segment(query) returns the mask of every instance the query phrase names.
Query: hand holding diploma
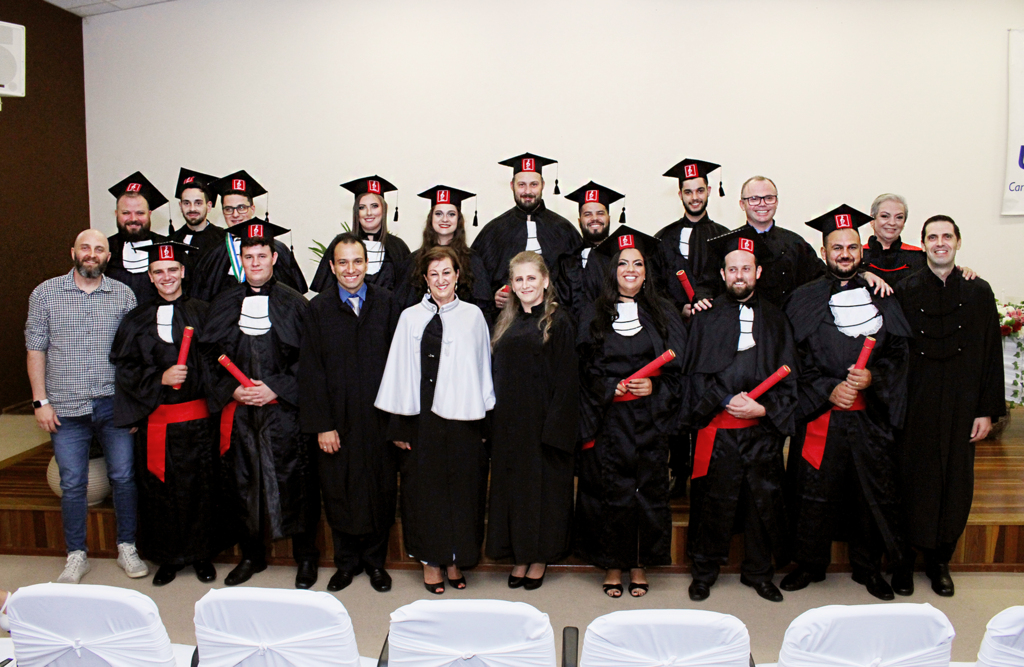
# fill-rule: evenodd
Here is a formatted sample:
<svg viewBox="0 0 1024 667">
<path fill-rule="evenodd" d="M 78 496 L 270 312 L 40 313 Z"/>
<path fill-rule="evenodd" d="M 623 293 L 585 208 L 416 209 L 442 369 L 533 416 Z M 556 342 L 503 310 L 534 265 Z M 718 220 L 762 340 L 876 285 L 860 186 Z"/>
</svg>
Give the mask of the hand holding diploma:
<svg viewBox="0 0 1024 667">
<path fill-rule="evenodd" d="M 168 372 L 176 368 L 181 367 L 185 369 L 179 376 L 176 372 L 174 380 L 171 384 L 175 390 L 180 390 L 182 384 L 186 378 L 187 368 L 186 364 L 189 350 L 194 332 L 194 327 L 186 326 L 183 333 L 183 337 L 176 365 L 164 373 L 164 384 L 168 384 Z"/>
</svg>

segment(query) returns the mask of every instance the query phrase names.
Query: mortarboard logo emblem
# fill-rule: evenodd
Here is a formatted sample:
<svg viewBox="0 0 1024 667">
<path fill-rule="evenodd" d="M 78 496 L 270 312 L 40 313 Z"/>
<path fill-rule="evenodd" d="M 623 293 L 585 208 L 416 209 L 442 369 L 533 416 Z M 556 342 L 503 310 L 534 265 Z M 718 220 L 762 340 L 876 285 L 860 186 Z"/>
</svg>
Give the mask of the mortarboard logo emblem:
<svg viewBox="0 0 1024 667">
<path fill-rule="evenodd" d="M 194 182 L 195 178 L 194 176 L 190 176 L 183 180 L 183 184 L 188 184 Z"/>
<path fill-rule="evenodd" d="M 836 229 L 841 229 L 852 228 L 852 217 L 848 214 L 836 214 L 835 219 Z"/>
<path fill-rule="evenodd" d="M 141 192 L 141 184 L 137 183 L 131 183 L 127 185 L 125 191 L 128 193 L 134 193 Z"/>
<path fill-rule="evenodd" d="M 381 186 L 379 181 L 375 180 L 369 180 L 367 188 L 368 193 L 379 194 L 381 193 Z"/>
<path fill-rule="evenodd" d="M 173 261 L 174 259 L 173 247 L 166 245 L 162 245 L 164 246 L 160 246 L 158 251 L 160 260 L 169 260 Z"/>
<path fill-rule="evenodd" d="M 699 176 L 698 169 L 696 164 L 688 164 L 684 166 L 684 175 L 687 179 L 691 178 L 695 178 Z"/>
<path fill-rule="evenodd" d="M 587 190 L 585 194 L 585 202 L 599 202 L 599 190 Z"/>
<path fill-rule="evenodd" d="M 536 171 L 535 166 L 535 160 L 532 158 L 524 158 L 522 161 L 522 171 L 527 172 L 531 172 Z"/>
<path fill-rule="evenodd" d="M 264 237 L 263 229 L 264 229 L 262 224 L 254 224 L 249 226 L 249 238 Z"/>
<path fill-rule="evenodd" d="M 754 244 L 753 240 L 746 238 L 738 238 L 738 249 L 752 253 L 754 253 Z"/>
<path fill-rule="evenodd" d="M 618 236 L 618 244 L 619 250 L 630 248 L 635 248 L 634 236 L 630 234 Z"/>
<path fill-rule="evenodd" d="M 246 191 L 246 181 L 243 179 L 232 179 L 232 190 L 241 191 Z"/>
<path fill-rule="evenodd" d="M 436 203 L 440 204 L 443 203 L 450 203 L 450 190 L 438 190 L 437 192 Z"/>
</svg>

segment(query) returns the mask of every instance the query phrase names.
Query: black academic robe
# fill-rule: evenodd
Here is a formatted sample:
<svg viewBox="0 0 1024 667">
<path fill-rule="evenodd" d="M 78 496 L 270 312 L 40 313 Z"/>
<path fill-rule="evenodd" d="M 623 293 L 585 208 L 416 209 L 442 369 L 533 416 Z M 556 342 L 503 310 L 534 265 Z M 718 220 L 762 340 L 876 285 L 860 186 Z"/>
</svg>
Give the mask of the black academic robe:
<svg viewBox="0 0 1024 667">
<path fill-rule="evenodd" d="M 718 271 L 721 263 L 707 245 L 709 239 L 727 233 L 728 228 L 712 221 L 706 213 L 695 223 L 684 217 L 661 229 L 654 236 L 660 240 L 663 253 L 666 272 L 666 285 L 669 297 L 679 309 L 691 302 L 675 274 L 681 270 L 685 271 L 695 292 L 694 300 L 711 299 L 724 292 L 724 283 Z M 685 227 L 693 228 L 689 238 L 688 256 L 684 258 L 679 249 L 680 232 Z"/>
<path fill-rule="evenodd" d="M 389 233 L 384 239 L 384 259 L 378 272 L 374 274 L 366 273 L 365 282 L 392 291 L 402 276 L 399 268 L 410 254 L 408 246 L 401 238 Z M 311 290 L 320 293 L 338 284 L 330 263 L 332 259 L 325 254 L 321 258 L 310 286 Z"/>
<path fill-rule="evenodd" d="M 581 359 L 580 416 L 580 442 L 594 444 L 578 453 L 578 483 L 575 531 L 575 550 L 578 556 L 597 567 L 622 569 L 670 564 L 671 516 L 669 501 L 669 438 L 680 431 L 680 410 L 685 391 L 681 364 L 678 356 L 661 368 L 661 376 L 653 378 L 653 394 L 626 402 L 613 402 L 616 385 L 670 348 L 678 353 L 686 348 L 686 332 L 680 316 L 669 301 L 663 300 L 668 336 L 662 339 L 647 312 L 640 307 L 639 317 L 643 330 L 630 338 L 609 330 L 600 344 L 594 340 L 589 327 L 596 312 L 592 306 L 585 309 L 579 324 L 577 341 Z"/>
<path fill-rule="evenodd" d="M 867 405 L 863 411 L 832 411 L 820 469 L 815 469 L 802 455 L 807 423 L 834 407 L 829 398 L 833 389 L 847 377 L 849 367 L 857 361 L 865 337 L 851 337 L 839 332 L 828 303 L 831 295 L 841 290 L 868 286 L 859 275 L 843 286 L 833 277 L 823 277 L 797 289 L 784 310 L 792 323 L 800 361 L 798 420 L 797 434 L 791 441 L 787 471 L 792 491 L 786 502 L 793 518 L 795 543 L 794 560 L 815 567 L 827 567 L 832 539 L 846 540 L 846 529 L 863 534 L 863 527 L 873 524 L 890 559 L 898 563 L 903 549 L 901 529 L 894 430 L 902 426 L 907 404 L 908 325 L 897 300 L 870 295 L 883 320 L 882 328 L 873 336 L 877 341 L 866 368 L 872 372 L 872 386 L 861 392 Z"/>
<path fill-rule="evenodd" d="M 480 255 L 469 248 L 469 270 L 463 269 L 460 275 L 457 293 L 460 300 L 477 306 L 485 315 L 494 310 L 493 295 L 485 278 L 487 274 Z M 422 247 L 405 257 L 398 265 L 396 270 L 399 277 L 395 284 L 393 292 L 399 304 L 403 308 L 414 306 L 420 302 L 427 290 L 424 278 L 418 271 L 418 263 Z"/>
<path fill-rule="evenodd" d="M 988 416 L 994 419 L 1005 414 L 1002 345 L 995 299 L 989 284 L 980 279 L 964 280 L 960 269 L 954 269 L 944 283 L 927 268 L 904 279 L 895 290 L 913 332 L 910 344 L 909 392 L 907 414 L 900 440 L 900 459 L 907 537 L 912 545 L 928 549 L 956 543 L 965 528 L 973 499 L 975 445 L 969 441 L 975 418 Z"/>
<path fill-rule="evenodd" d="M 570 315 L 561 306 L 554 312 L 548 342 L 543 342 L 543 332 L 538 328 L 543 312 L 543 306 L 536 306 L 531 313 L 520 312 L 494 347 L 492 365 L 496 402 L 492 415 L 492 456 L 487 546 L 487 554 L 493 558 L 510 558 L 517 564 L 558 562 L 567 554 L 570 548 L 574 487 L 574 454 L 577 444 L 579 393 L 578 361 L 575 349 L 575 329 Z"/>
<path fill-rule="evenodd" d="M 168 236 L 170 240 L 193 246 L 197 250 L 190 250 L 184 263 L 186 269 L 184 283 L 184 290 L 186 294 L 192 294 L 195 290 L 195 286 L 197 282 L 198 268 L 203 258 L 219 244 L 223 244 L 227 231 L 210 223 L 200 232 L 194 232 L 185 225 Z"/>
<path fill-rule="evenodd" d="M 384 371 L 392 338 L 401 310 L 386 289 L 368 284 L 366 298 L 357 317 L 348 303 L 342 302 L 335 281 L 334 288 L 323 291 L 311 301 L 304 325 L 298 377 L 300 416 L 303 431 L 311 434 L 338 431 L 341 449 L 334 453 L 318 452 L 317 464 L 326 516 L 332 530 L 355 536 L 385 533 L 395 521 L 397 485 L 397 449 L 386 437 L 387 415 L 373 405 Z"/>
<path fill-rule="evenodd" d="M 301 433 L 299 422 L 297 377 L 303 322 L 308 306 L 304 297 L 272 277 L 257 293 L 246 283 L 237 284 L 223 292 L 211 303 L 206 334 L 216 356 L 227 355 L 244 374 L 253 380 L 261 380 L 278 395 L 277 403 L 258 407 L 235 404 L 231 395 L 240 383 L 218 364 L 208 393 L 211 409 L 219 411 L 233 404 L 237 405 L 231 424 L 230 447 L 223 457 L 229 473 L 224 481 L 224 495 L 251 538 L 261 534 L 261 514 L 266 516 L 272 539 L 281 539 L 302 532 L 307 528 L 309 503 L 318 503 L 318 499 L 309 497 L 310 477 L 316 473 L 310 462 L 309 437 Z M 272 327 L 264 335 L 253 336 L 243 333 L 238 325 L 243 299 L 256 295 L 269 295 L 269 317 Z"/>
<path fill-rule="evenodd" d="M 593 303 L 600 294 L 607 275 L 610 258 L 593 250 L 588 254 L 587 266 L 583 267 L 582 252 L 584 245 L 571 252 L 559 257 L 556 287 L 559 303 L 568 309 L 574 320 L 578 322 L 586 305 Z"/>
<path fill-rule="evenodd" d="M 136 482 L 138 490 L 138 524 L 137 545 L 143 557 L 161 564 L 182 565 L 211 558 L 225 544 L 218 517 L 219 458 L 216 416 L 173 423 L 166 425 L 163 460 L 157 463 L 158 450 L 149 451 L 148 417 L 161 406 L 173 406 L 199 401 L 205 406 L 209 370 L 204 359 L 207 303 L 183 295 L 172 303 L 161 298 L 139 306 L 122 319 L 111 349 L 110 360 L 115 366 L 114 422 L 121 427 L 138 427 L 134 440 Z M 162 384 L 163 372 L 176 364 L 185 326 L 195 329 L 187 360 L 188 374 L 179 391 Z M 162 340 L 158 334 L 156 316 L 158 306 L 173 305 L 172 344 Z M 150 470 L 151 457 L 156 465 L 164 468 L 163 481 Z"/>
<path fill-rule="evenodd" d="M 192 296 L 211 302 L 223 291 L 240 284 L 233 275 L 227 245 L 231 241 L 224 239 L 206 254 L 196 268 L 196 277 L 192 290 Z M 275 239 L 275 250 L 279 256 L 274 268 L 274 275 L 278 282 L 290 287 L 301 295 L 309 290 L 302 272 L 288 248 L 283 242 Z"/>
<path fill-rule="evenodd" d="M 756 400 L 767 410 L 757 425 L 741 429 L 717 429 L 707 474 L 692 480 L 687 548 L 693 559 L 727 563 L 732 534 L 742 530 L 744 516 L 739 500 L 744 487 L 751 498 L 770 541 L 761 550 L 773 554 L 777 565 L 788 563 L 789 531 L 783 496 L 784 471 L 783 450 L 785 438 L 794 434 L 797 397 L 798 360 L 791 327 L 784 313 L 769 302 L 753 297 L 745 303 L 754 313 L 753 327 L 754 347 L 740 352 L 736 350 L 740 336 L 739 303 L 726 293 L 714 299 L 713 309 L 696 313 L 692 319 L 683 363 L 690 381 L 689 401 L 684 410 L 693 428 L 705 428 L 713 418 L 723 411 L 722 403 L 728 397 L 752 389 L 785 365 L 793 372 Z"/>
<path fill-rule="evenodd" d="M 579 246 L 581 239 L 579 232 L 568 220 L 547 208 L 542 199 L 537 207 L 528 213 L 517 206 L 510 209 L 489 222 L 482 228 L 472 243 L 472 249 L 482 258 L 485 274 L 479 278 L 488 286 L 491 297 L 491 307 L 493 311 L 493 296 L 498 289 L 507 284 L 509 262 L 517 254 L 525 250 L 528 236 L 526 220 L 528 215 L 537 222 L 537 239 L 553 282 L 557 282 L 558 258 Z"/>
<path fill-rule="evenodd" d="M 108 238 L 110 254 L 105 274 L 109 277 L 123 283 L 129 287 L 135 295 L 137 303 L 141 305 L 157 297 L 158 293 L 151 281 L 148 274 L 148 259 L 144 262 L 139 262 L 136 266 L 127 268 L 124 263 L 124 246 L 126 241 L 121 231 Z M 166 240 L 166 237 L 149 231 L 143 241 L 148 240 L 154 243 Z M 148 246 L 141 246 L 138 251 L 145 253 Z"/>
<path fill-rule="evenodd" d="M 873 234 L 863 246 L 862 268 L 877 275 L 893 287 L 910 275 L 925 267 L 927 263 L 926 253 L 920 248 L 909 244 L 903 243 L 899 237 L 892 243 L 888 249 L 884 249 Z"/>
</svg>

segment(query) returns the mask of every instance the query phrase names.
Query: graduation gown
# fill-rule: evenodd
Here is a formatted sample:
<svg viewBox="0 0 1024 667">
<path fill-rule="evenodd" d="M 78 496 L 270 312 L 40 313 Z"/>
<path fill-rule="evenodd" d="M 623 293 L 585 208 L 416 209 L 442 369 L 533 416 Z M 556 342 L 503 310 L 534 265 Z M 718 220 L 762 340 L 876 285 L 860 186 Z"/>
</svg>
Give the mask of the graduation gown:
<svg viewBox="0 0 1024 667">
<path fill-rule="evenodd" d="M 909 244 L 903 243 L 899 237 L 890 245 L 889 249 L 883 249 L 876 237 L 872 235 L 863 246 L 863 254 L 862 265 L 863 269 L 874 273 L 894 287 L 905 278 L 928 265 L 926 255 L 921 248 Z"/>
<path fill-rule="evenodd" d="M 883 545 L 891 560 L 898 562 L 902 553 L 894 430 L 902 426 L 907 404 L 907 372 L 909 327 L 896 298 L 870 298 L 883 319 L 882 328 L 872 335 L 877 341 L 866 368 L 872 372 L 872 385 L 861 392 L 867 407 L 863 410 L 831 412 L 822 461 L 817 470 L 803 456 L 808 422 L 821 416 L 834 405 L 828 400 L 833 389 L 848 376 L 848 369 L 857 359 L 865 338 L 845 335 L 838 329 L 829 306 L 830 296 L 841 290 L 868 287 L 864 279 L 857 275 L 844 287 L 833 277 L 823 277 L 797 289 L 785 309 L 793 326 L 800 366 L 797 434 L 791 442 L 787 471 L 793 494 L 786 500 L 794 522 L 795 561 L 820 568 L 829 563 L 831 540 L 847 540 L 845 527 L 876 525 Z"/>
<path fill-rule="evenodd" d="M 115 366 L 114 421 L 120 427 L 139 426 L 135 436 L 135 467 L 138 492 L 138 548 L 143 557 L 161 564 L 182 565 L 211 558 L 224 544 L 218 516 L 219 460 L 216 415 L 168 424 L 164 427 L 163 456 L 157 442 L 149 443 L 149 419 L 157 408 L 198 403 L 201 410 L 206 408 L 206 389 L 209 376 L 203 357 L 207 303 L 183 296 L 171 303 L 161 298 L 139 306 L 122 319 L 111 350 L 110 359 Z M 179 391 L 162 384 L 163 373 L 176 363 L 185 326 L 194 326 L 195 331 L 187 360 L 188 374 Z M 159 306 L 174 306 L 170 330 L 173 343 L 165 342 L 158 333 L 157 312 Z"/>
<path fill-rule="evenodd" d="M 406 309 L 421 302 L 427 291 L 426 284 L 422 276 L 418 274 L 418 263 L 422 247 L 405 257 L 398 265 L 396 270 L 399 277 L 395 284 L 393 291 L 400 306 Z M 484 277 L 487 275 L 480 255 L 469 248 L 470 261 L 469 272 L 472 281 L 467 281 L 463 271 L 460 275 L 460 279 L 457 293 L 461 301 L 475 305 L 485 313 L 494 310 L 493 301 L 493 292 L 489 292 L 489 285 Z"/>
<path fill-rule="evenodd" d="M 681 270 L 685 271 L 695 291 L 695 301 L 706 298 L 711 299 L 724 292 L 724 283 L 718 271 L 721 263 L 707 245 L 709 239 L 729 232 L 728 228 L 712 221 L 705 211 L 701 219 L 695 223 L 684 217 L 661 229 L 654 236 L 660 240 L 664 258 L 666 284 L 668 296 L 679 309 L 690 302 L 683 288 L 676 277 L 676 273 Z M 688 256 L 684 257 L 680 251 L 680 234 L 685 227 L 691 230 L 688 241 Z"/>
<path fill-rule="evenodd" d="M 581 359 L 580 440 L 585 444 L 593 440 L 594 446 L 579 451 L 575 551 L 583 560 L 605 569 L 664 565 L 671 563 L 671 512 L 669 504 L 669 438 L 678 432 L 684 389 L 681 363 L 678 357 L 661 368 L 662 375 L 654 378 L 652 395 L 625 402 L 613 402 L 616 385 L 670 348 L 678 353 L 686 348 L 686 333 L 680 316 L 666 299 L 662 301 L 669 336 L 662 339 L 649 315 L 641 308 L 638 315 L 643 330 L 630 338 L 610 330 L 601 344 L 595 342 L 589 328 L 596 311 L 592 306 L 585 309 L 579 324 L 577 341 Z"/>
<path fill-rule="evenodd" d="M 965 529 L 973 498 L 975 444 L 969 442 L 974 419 L 987 416 L 994 419 L 1005 414 L 1002 347 L 995 298 L 989 284 L 980 279 L 964 280 L 960 269 L 954 269 L 944 283 L 927 268 L 904 279 L 895 290 L 911 327 L 908 408 L 899 450 L 907 536 L 911 545 L 929 549 L 954 545 Z"/>
<path fill-rule="evenodd" d="M 194 232 L 186 225 L 170 234 L 168 239 L 193 246 L 197 249 L 188 252 L 185 264 L 186 269 L 184 283 L 184 292 L 191 295 L 195 291 L 197 282 L 197 270 L 203 258 L 219 244 L 224 243 L 224 239 L 227 234 L 226 230 L 210 223 L 200 232 Z"/>
<path fill-rule="evenodd" d="M 583 265 L 582 252 L 586 246 L 582 245 L 572 252 L 563 255 L 558 259 L 559 267 L 556 286 L 559 303 L 568 309 L 575 322 L 578 322 L 586 305 L 592 303 L 600 294 L 611 260 L 606 256 L 593 250 L 589 253 L 586 266 Z"/>
<path fill-rule="evenodd" d="M 310 476 L 316 473 L 310 466 L 309 438 L 301 433 L 299 424 L 297 375 L 303 322 L 308 306 L 306 299 L 289 287 L 276 280 L 276 275 L 255 293 L 248 283 L 237 284 L 223 292 L 211 303 L 206 333 L 215 357 L 225 353 L 245 375 L 254 380 L 261 380 L 278 395 L 277 403 L 257 407 L 236 404 L 231 396 L 239 382 L 217 363 L 208 395 L 211 409 L 219 411 L 231 405 L 236 405 L 231 421 L 230 446 L 224 456 L 225 465 L 229 473 L 224 481 L 224 495 L 251 538 L 259 535 L 261 513 L 267 517 L 272 539 L 280 539 L 305 531 L 309 503 L 318 503 L 318 499 L 308 497 Z M 268 296 L 270 330 L 259 336 L 244 334 L 238 324 L 244 299 L 250 296 Z"/>
<path fill-rule="evenodd" d="M 337 430 L 341 445 L 339 451 L 330 454 L 318 449 L 317 465 L 325 510 L 331 530 L 355 536 L 385 533 L 394 522 L 396 511 L 397 477 L 397 449 L 386 437 L 387 415 L 373 405 L 384 370 L 392 337 L 401 311 L 387 289 L 368 284 L 366 298 L 357 317 L 348 303 L 342 302 L 336 286 L 322 292 L 311 301 L 304 325 L 298 377 L 300 416 L 303 432 L 315 434 Z"/>
<path fill-rule="evenodd" d="M 149 260 L 148 255 L 148 246 L 167 239 L 165 237 L 150 231 L 144 240 L 135 242 L 127 242 L 121 231 L 108 238 L 110 254 L 105 274 L 109 277 L 127 285 L 135 295 L 138 304 L 143 304 L 157 297 L 158 293 L 148 275 Z M 126 243 L 131 243 L 126 254 L 125 247 Z"/>
<path fill-rule="evenodd" d="M 487 544 L 487 554 L 493 558 L 511 558 L 515 564 L 556 562 L 569 553 L 574 491 L 574 455 L 578 428 L 579 384 L 578 361 L 575 350 L 575 331 L 571 317 L 562 306 L 554 312 L 549 339 L 545 344 L 539 324 L 544 308 L 537 305 L 530 314 L 521 311 L 494 347 L 493 369 L 496 403 L 492 415 L 492 459 Z"/>
<path fill-rule="evenodd" d="M 239 284 L 233 273 L 227 247 L 230 242 L 231 234 L 226 234 L 224 239 L 204 256 L 195 269 L 196 277 L 192 290 L 192 296 L 211 302 L 222 292 Z M 282 241 L 274 240 L 275 250 L 278 254 L 278 260 L 274 267 L 274 276 L 276 280 L 301 294 L 305 294 L 309 290 L 306 281 L 292 254 Z"/>
<path fill-rule="evenodd" d="M 364 282 L 392 291 L 402 276 L 399 268 L 410 254 L 408 246 L 401 238 L 389 233 L 383 241 L 384 253 L 383 261 L 378 272 L 373 274 L 367 273 Z M 331 258 L 325 254 L 321 258 L 310 286 L 311 290 L 320 293 L 337 286 L 337 280 L 331 268 Z"/>
<path fill-rule="evenodd" d="M 777 566 L 788 562 L 789 534 L 783 494 L 784 472 L 783 451 L 785 437 L 794 434 L 797 397 L 797 372 L 793 372 L 757 399 L 767 412 L 757 425 L 739 429 L 720 429 L 716 431 L 710 463 L 706 475 L 693 479 L 690 496 L 690 518 L 687 547 L 694 560 L 713 560 L 725 565 L 733 533 L 742 530 L 744 508 L 738 503 L 745 486 L 771 543 L 758 547 L 774 555 Z M 693 428 L 703 429 L 723 410 L 722 403 L 727 397 L 752 389 L 785 364 L 798 372 L 797 355 L 790 324 L 784 313 L 770 303 L 753 296 L 745 305 L 752 309 L 754 347 L 737 352 L 740 335 L 739 304 L 729 293 L 716 298 L 712 309 L 696 313 L 691 321 L 684 361 L 690 384 L 689 403 L 684 409 Z"/>
</svg>

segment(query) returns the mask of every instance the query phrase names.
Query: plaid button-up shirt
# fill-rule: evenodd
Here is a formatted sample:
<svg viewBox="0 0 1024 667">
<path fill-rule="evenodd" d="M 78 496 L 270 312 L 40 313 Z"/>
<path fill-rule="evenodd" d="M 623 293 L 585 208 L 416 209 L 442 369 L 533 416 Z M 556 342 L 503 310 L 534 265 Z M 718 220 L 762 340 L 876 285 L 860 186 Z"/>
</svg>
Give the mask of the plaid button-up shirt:
<svg viewBox="0 0 1024 667">
<path fill-rule="evenodd" d="M 46 352 L 46 370 L 45 381 L 47 396 L 59 418 L 91 415 L 93 399 L 113 395 L 115 368 L 109 359 L 112 343 L 122 317 L 137 305 L 135 296 L 126 285 L 103 275 L 100 287 L 88 294 L 75 284 L 73 268 L 68 274 L 45 281 L 34 289 L 30 297 L 25 333 L 26 349 Z"/>
</svg>

